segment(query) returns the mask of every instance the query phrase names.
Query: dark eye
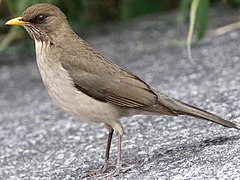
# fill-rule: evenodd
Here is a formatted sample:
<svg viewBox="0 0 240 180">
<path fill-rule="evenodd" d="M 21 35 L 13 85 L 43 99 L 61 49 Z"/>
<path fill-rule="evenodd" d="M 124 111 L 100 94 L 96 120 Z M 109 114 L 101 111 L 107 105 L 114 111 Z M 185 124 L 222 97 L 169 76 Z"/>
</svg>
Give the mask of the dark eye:
<svg viewBox="0 0 240 180">
<path fill-rule="evenodd" d="M 47 16 L 45 15 L 39 15 L 34 18 L 34 23 L 43 23 Z"/>
</svg>

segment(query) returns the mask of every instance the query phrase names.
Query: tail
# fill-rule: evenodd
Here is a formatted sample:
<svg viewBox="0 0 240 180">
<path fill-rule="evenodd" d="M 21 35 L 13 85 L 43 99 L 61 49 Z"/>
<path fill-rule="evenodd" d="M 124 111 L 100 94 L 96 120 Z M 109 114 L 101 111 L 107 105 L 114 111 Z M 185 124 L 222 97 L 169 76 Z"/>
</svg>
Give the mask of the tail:
<svg viewBox="0 0 240 180">
<path fill-rule="evenodd" d="M 161 106 L 162 105 L 166 107 L 174 113 L 172 114 L 179 115 L 187 115 L 203 119 L 211 121 L 219 124 L 226 127 L 230 128 L 234 128 L 240 130 L 240 126 L 239 128 L 236 124 L 226 120 L 218 116 L 201 109 L 187 104 L 178 100 L 174 99 L 162 94 L 158 94 L 159 98 L 159 102 Z"/>
</svg>

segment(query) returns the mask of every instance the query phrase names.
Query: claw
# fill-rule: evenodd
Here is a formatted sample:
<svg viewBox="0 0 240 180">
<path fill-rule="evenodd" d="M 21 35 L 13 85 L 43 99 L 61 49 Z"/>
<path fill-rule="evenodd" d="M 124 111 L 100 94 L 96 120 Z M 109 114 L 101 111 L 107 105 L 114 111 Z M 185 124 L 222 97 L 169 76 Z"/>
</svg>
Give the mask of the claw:
<svg viewBox="0 0 240 180">
<path fill-rule="evenodd" d="M 104 179 L 110 180 L 115 176 L 117 176 L 120 172 L 124 172 L 132 169 L 136 166 L 135 165 L 131 165 L 126 163 L 121 162 L 119 165 L 117 165 L 115 169 L 111 172 L 105 176 L 104 175 Z"/>
<path fill-rule="evenodd" d="M 105 172 L 106 172 L 106 170 L 110 167 L 115 167 L 113 164 L 109 163 L 105 163 L 97 169 L 91 170 L 81 175 L 81 178 L 84 178 L 90 176 L 101 174 Z"/>
</svg>

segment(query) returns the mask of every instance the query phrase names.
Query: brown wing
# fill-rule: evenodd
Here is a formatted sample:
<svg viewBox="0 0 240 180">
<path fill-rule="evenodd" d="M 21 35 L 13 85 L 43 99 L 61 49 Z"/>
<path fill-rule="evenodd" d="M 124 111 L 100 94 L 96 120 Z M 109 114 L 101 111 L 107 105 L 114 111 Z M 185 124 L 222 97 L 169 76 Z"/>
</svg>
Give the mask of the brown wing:
<svg viewBox="0 0 240 180">
<path fill-rule="evenodd" d="M 109 102 L 118 106 L 135 108 L 140 107 L 148 107 L 145 109 L 151 111 L 151 107 L 158 104 L 158 97 L 154 91 L 143 81 L 136 76 L 118 66 L 111 63 L 98 53 L 89 46 L 83 46 L 76 52 L 70 50 L 63 52 L 61 59 L 62 65 L 68 72 L 70 76 L 73 80 L 77 89 L 90 96 L 91 97 L 104 102 Z M 158 111 L 163 111 L 169 114 L 169 110 L 159 106 L 156 108 L 160 110 Z"/>
</svg>

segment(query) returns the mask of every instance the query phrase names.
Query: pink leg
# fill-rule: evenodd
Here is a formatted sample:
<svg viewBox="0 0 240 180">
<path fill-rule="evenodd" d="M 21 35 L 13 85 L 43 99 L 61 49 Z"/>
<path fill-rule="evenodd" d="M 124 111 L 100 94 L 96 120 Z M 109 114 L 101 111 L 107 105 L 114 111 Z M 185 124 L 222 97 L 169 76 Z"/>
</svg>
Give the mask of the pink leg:
<svg viewBox="0 0 240 180">
<path fill-rule="evenodd" d="M 104 176 L 105 178 L 110 180 L 113 177 L 118 175 L 121 171 L 124 172 L 129 170 L 133 168 L 134 166 L 135 165 L 130 165 L 126 163 L 123 163 L 122 160 L 122 135 L 119 134 L 118 137 L 118 153 L 117 164 L 114 170 L 105 176 Z"/>
</svg>

